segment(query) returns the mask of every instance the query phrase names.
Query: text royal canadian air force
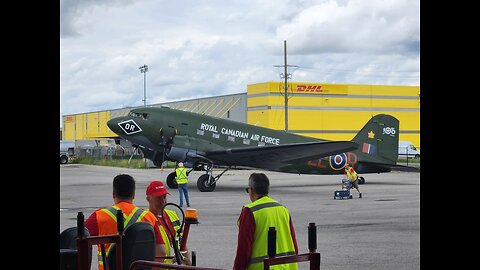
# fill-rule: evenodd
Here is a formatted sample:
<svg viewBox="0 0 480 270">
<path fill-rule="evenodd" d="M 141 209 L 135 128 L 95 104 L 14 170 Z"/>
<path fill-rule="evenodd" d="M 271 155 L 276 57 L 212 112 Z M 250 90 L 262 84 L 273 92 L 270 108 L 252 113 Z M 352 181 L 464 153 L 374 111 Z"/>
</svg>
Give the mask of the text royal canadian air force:
<svg viewBox="0 0 480 270">
<path fill-rule="evenodd" d="M 249 139 L 255 141 L 263 142 L 268 144 L 279 145 L 280 141 L 280 139 L 257 134 L 251 134 L 251 135 L 247 132 L 239 131 L 241 130 L 230 129 L 223 127 L 220 129 L 220 133 L 226 135 L 245 139 Z M 212 125 L 203 123 L 201 123 L 200 128 L 200 130 L 211 131 L 211 132 L 218 133 L 217 129 L 218 130 L 216 125 Z"/>
</svg>

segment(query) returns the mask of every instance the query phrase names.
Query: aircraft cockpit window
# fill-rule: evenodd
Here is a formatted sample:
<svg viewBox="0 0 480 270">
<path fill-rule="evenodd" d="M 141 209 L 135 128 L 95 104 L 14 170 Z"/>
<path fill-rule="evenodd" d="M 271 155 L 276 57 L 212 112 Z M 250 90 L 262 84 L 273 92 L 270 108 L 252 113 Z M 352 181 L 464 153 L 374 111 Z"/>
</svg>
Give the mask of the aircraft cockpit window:
<svg viewBox="0 0 480 270">
<path fill-rule="evenodd" d="M 137 118 L 141 118 L 145 119 L 147 118 L 143 116 L 147 114 L 145 113 L 131 112 L 130 111 L 129 116 Z"/>
</svg>

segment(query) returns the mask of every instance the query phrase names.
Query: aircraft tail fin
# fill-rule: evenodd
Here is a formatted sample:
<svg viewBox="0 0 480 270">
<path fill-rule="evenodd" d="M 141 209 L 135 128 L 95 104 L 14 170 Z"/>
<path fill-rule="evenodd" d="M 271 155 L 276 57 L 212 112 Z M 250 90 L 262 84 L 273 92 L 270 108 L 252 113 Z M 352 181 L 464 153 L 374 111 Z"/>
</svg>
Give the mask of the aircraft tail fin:
<svg viewBox="0 0 480 270">
<path fill-rule="evenodd" d="M 371 118 L 367 123 L 357 134 L 352 141 L 358 144 L 359 161 L 363 161 L 368 162 L 384 164 L 396 164 L 398 156 L 399 128 L 399 120 L 391 115 L 383 114 L 379 114 Z"/>
</svg>

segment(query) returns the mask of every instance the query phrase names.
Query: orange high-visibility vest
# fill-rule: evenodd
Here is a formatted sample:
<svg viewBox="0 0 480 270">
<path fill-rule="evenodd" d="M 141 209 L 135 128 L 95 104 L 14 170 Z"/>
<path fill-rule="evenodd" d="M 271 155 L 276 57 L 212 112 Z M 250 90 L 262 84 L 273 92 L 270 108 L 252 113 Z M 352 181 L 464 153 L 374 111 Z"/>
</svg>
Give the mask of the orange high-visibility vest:
<svg viewBox="0 0 480 270">
<path fill-rule="evenodd" d="M 144 221 L 150 223 L 153 227 L 156 223 L 156 219 L 154 215 L 148 211 L 141 209 L 130 203 L 126 202 L 121 202 L 116 204 L 109 208 L 100 209 L 96 211 L 96 216 L 98 231 L 98 236 L 107 235 L 114 235 L 118 234 L 117 227 L 116 210 L 121 210 L 123 214 L 124 218 L 124 228 L 138 221 Z M 98 246 L 98 269 L 102 270 L 104 269 L 100 245 L 96 245 Z M 111 246 L 109 242 L 108 244 L 104 244 L 105 246 L 106 256 L 108 256 Z"/>
</svg>

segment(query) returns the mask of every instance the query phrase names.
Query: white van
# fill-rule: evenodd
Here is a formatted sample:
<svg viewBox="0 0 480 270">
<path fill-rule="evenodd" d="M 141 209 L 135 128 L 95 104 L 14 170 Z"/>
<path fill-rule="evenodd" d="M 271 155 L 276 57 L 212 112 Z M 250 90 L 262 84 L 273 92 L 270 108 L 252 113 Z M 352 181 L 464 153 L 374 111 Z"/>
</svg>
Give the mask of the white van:
<svg viewBox="0 0 480 270">
<path fill-rule="evenodd" d="M 399 141 L 398 156 L 398 158 L 419 158 L 420 156 L 420 151 L 409 141 Z"/>
</svg>

